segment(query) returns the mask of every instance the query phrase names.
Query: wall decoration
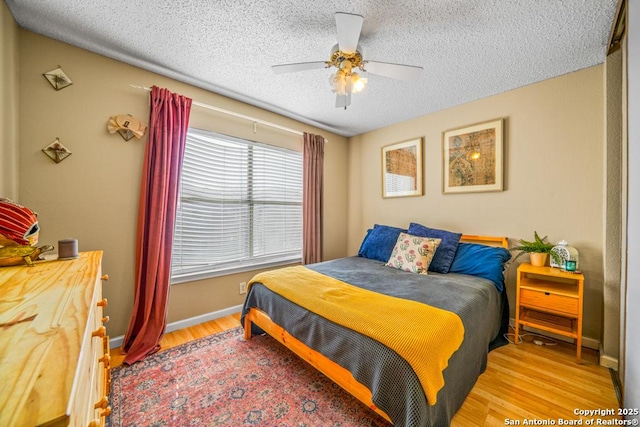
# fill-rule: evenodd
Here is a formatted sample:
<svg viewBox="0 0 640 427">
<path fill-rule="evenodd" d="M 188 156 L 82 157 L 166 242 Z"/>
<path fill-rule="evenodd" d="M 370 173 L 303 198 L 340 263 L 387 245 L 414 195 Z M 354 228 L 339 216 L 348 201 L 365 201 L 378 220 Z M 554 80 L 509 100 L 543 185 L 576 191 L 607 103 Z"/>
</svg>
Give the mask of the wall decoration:
<svg viewBox="0 0 640 427">
<path fill-rule="evenodd" d="M 386 146 L 382 148 L 382 198 L 413 196 L 420 196 L 423 194 L 422 145 L 422 138 L 415 139 Z"/>
<path fill-rule="evenodd" d="M 503 191 L 503 119 L 495 120 L 443 132 L 442 136 L 443 156 L 443 193 L 453 193 Z"/>
<path fill-rule="evenodd" d="M 58 68 L 45 73 L 43 75 L 56 90 L 60 90 L 71 85 L 73 83 L 68 76 L 63 71 L 59 65 Z"/>
<path fill-rule="evenodd" d="M 57 136 L 54 141 L 41 150 L 54 161 L 58 163 L 65 159 L 72 154 L 70 150 L 65 146 L 61 142 Z"/>
<path fill-rule="evenodd" d="M 112 134 L 118 132 L 122 138 L 126 141 L 130 140 L 134 136 L 139 139 L 143 136 L 147 126 L 139 120 L 128 114 L 121 114 L 110 118 L 107 127 L 108 131 Z"/>
</svg>

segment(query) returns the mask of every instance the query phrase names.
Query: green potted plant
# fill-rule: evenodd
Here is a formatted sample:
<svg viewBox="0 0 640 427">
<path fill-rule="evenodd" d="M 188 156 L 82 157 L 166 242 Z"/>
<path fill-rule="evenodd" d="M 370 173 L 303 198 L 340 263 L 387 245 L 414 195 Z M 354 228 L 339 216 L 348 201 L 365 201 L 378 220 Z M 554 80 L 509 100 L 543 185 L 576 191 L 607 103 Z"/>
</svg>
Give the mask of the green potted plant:
<svg viewBox="0 0 640 427">
<path fill-rule="evenodd" d="M 554 245 L 545 241 L 547 236 L 541 238 L 535 230 L 534 233 L 534 241 L 519 240 L 519 245 L 509 249 L 512 251 L 520 251 L 513 260 L 514 261 L 524 254 L 529 252 L 530 256 L 530 261 L 533 266 L 544 266 L 546 262 L 547 257 Z"/>
</svg>

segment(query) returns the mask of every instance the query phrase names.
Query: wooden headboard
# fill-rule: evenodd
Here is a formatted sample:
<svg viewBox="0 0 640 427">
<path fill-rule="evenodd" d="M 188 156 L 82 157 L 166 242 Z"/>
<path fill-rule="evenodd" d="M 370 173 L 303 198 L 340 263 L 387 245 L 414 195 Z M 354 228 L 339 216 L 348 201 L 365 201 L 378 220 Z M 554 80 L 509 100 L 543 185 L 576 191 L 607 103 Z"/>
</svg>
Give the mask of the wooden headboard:
<svg viewBox="0 0 640 427">
<path fill-rule="evenodd" d="M 461 242 L 482 244 L 490 246 L 498 246 L 503 247 L 508 249 L 509 245 L 508 238 L 506 237 L 489 236 L 485 236 L 467 235 L 463 234 L 460 240 Z"/>
</svg>

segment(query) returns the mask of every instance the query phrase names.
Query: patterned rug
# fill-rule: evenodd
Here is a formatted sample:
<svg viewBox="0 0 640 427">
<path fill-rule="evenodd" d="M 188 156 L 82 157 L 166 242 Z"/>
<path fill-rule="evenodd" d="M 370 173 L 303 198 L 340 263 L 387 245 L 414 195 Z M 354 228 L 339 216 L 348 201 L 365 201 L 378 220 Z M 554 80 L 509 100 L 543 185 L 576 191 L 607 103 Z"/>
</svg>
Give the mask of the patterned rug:
<svg viewBox="0 0 640 427">
<path fill-rule="evenodd" d="M 112 372 L 111 415 L 107 420 L 107 425 L 112 427 L 189 426 L 248 426 L 252 425 L 302 427 L 390 426 L 387 422 L 269 336 L 255 336 L 249 341 L 244 341 L 241 327 L 232 330 L 200 339 L 153 355 L 133 365 L 114 368 Z"/>
</svg>

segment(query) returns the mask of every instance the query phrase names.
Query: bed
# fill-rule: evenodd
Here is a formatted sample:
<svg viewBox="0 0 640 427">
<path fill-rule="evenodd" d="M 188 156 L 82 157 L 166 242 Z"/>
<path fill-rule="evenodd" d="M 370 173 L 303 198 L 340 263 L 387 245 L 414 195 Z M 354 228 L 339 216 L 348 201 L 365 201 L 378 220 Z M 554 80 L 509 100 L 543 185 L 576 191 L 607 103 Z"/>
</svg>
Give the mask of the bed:
<svg viewBox="0 0 640 427">
<path fill-rule="evenodd" d="M 490 350 L 505 343 L 503 336 L 508 326 L 509 312 L 502 272 L 511 254 L 506 250 L 509 241 L 503 237 L 459 235 L 451 256 L 451 268 L 447 274 L 429 271 L 427 275 L 390 268 L 388 251 L 376 256 L 359 255 L 305 266 L 292 267 L 257 275 L 251 282 L 242 313 L 245 339 L 250 339 L 253 334 L 267 333 L 313 366 L 395 426 L 447 426 L 486 366 L 487 355 Z M 351 313 L 359 310 L 373 312 L 384 328 L 416 338 L 416 343 L 403 343 L 397 348 L 369 331 L 369 322 L 348 323 Z M 327 287 L 343 285 L 361 299 L 343 299 L 344 288 L 324 290 L 324 282 Z M 428 315 L 442 315 L 460 324 L 452 326 Z M 487 258 L 494 264 L 491 275 L 484 274 Z M 296 287 L 303 290 L 300 297 L 290 294 Z M 397 235 L 393 230 L 387 238 L 388 245 Z M 343 315 L 331 317 L 336 305 Z M 427 311 L 413 314 L 417 306 Z M 305 306 L 304 298 L 315 302 Z M 500 269 L 500 278 L 496 279 L 496 268 Z M 306 283 L 307 273 L 314 281 Z M 367 307 L 370 300 L 377 308 Z M 384 311 L 390 311 L 389 318 L 384 317 Z M 369 233 L 363 242 L 363 248 L 369 237 Z M 392 336 L 391 341 L 403 340 Z M 394 309 L 381 310 L 381 306 Z"/>
</svg>

